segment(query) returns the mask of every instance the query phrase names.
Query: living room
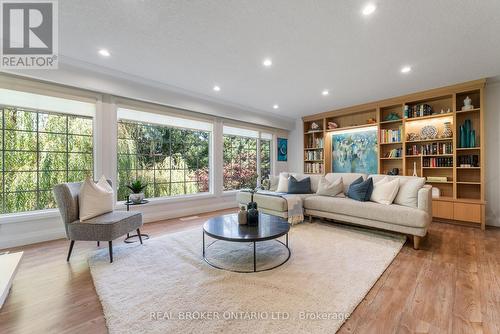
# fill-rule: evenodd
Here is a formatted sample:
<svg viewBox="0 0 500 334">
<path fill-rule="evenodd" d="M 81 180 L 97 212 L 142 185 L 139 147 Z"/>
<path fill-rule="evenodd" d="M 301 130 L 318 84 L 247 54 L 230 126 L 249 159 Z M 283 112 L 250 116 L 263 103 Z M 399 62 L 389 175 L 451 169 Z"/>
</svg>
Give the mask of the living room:
<svg viewBox="0 0 500 334">
<path fill-rule="evenodd" d="M 0 187 L 0 333 L 442 333 L 500 333 L 500 180 L 498 176 L 500 112 L 500 26 L 498 1 L 301 1 L 51 1 L 2 1 L 2 58 L 0 69 Z"/>
</svg>

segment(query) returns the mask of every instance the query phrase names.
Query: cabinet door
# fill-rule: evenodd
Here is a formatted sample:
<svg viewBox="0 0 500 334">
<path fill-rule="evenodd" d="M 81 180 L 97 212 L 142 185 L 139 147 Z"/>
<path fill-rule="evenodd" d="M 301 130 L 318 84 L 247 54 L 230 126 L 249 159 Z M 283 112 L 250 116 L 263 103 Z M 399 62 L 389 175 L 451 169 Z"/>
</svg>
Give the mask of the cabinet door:
<svg viewBox="0 0 500 334">
<path fill-rule="evenodd" d="M 458 203 L 454 203 L 453 213 L 455 214 L 453 219 L 463 221 L 479 223 L 481 222 L 481 204 Z"/>
<path fill-rule="evenodd" d="M 445 219 L 454 219 L 453 210 L 453 203 L 451 202 L 439 201 L 434 201 L 432 202 L 433 210 L 433 217 Z"/>
</svg>

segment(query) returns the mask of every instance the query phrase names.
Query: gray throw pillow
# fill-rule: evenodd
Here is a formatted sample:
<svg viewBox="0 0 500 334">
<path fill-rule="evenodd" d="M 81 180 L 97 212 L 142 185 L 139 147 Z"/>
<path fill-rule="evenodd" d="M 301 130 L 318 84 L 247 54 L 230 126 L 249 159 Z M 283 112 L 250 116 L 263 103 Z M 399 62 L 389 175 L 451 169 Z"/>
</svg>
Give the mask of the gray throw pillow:
<svg viewBox="0 0 500 334">
<path fill-rule="evenodd" d="M 319 195 L 325 196 L 329 196 L 333 197 L 338 195 L 339 194 L 343 194 L 343 182 L 342 177 L 341 177 L 337 179 L 332 182 L 330 182 L 324 177 L 322 177 L 319 182 L 318 187 L 316 194 Z"/>
<path fill-rule="evenodd" d="M 307 177 L 299 181 L 293 176 L 290 176 L 288 180 L 288 194 L 307 194 L 311 193 L 311 188 L 310 179 L 311 178 Z"/>
</svg>

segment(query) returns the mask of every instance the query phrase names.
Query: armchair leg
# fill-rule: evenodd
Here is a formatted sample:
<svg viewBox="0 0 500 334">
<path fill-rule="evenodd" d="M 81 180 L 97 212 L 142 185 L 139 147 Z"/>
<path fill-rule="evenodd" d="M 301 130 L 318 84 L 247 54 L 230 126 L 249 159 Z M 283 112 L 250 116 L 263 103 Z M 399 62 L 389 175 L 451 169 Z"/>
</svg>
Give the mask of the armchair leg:
<svg viewBox="0 0 500 334">
<path fill-rule="evenodd" d="M 140 229 L 135 230 L 137 231 L 137 235 L 139 239 L 141 245 L 143 244 L 142 237 L 140 231 Z"/>
<path fill-rule="evenodd" d="M 70 245 L 67 257 L 67 261 L 68 263 L 72 252 L 75 241 L 76 240 L 71 240 L 70 243 Z"/>
<path fill-rule="evenodd" d="M 114 262 L 113 261 L 113 254 L 112 245 L 112 241 L 110 241 L 108 242 L 109 246 L 109 249 L 110 263 Z"/>
<path fill-rule="evenodd" d="M 97 241 L 97 247 L 100 247 L 100 241 Z"/>
</svg>

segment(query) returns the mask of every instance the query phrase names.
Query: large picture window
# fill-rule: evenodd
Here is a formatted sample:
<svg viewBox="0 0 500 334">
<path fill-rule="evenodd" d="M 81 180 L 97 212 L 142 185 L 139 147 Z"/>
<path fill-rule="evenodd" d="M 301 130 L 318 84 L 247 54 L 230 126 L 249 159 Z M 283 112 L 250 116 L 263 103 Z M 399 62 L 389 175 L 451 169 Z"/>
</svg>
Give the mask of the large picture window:
<svg viewBox="0 0 500 334">
<path fill-rule="evenodd" d="M 272 135 L 261 133 L 257 131 L 224 126 L 223 171 L 223 189 L 226 191 L 247 188 L 254 188 L 258 185 L 262 179 L 267 177 L 271 172 L 271 143 Z"/>
<path fill-rule="evenodd" d="M 44 209 L 57 207 L 52 192 L 52 187 L 58 183 L 80 181 L 87 176 L 93 176 L 93 118 L 89 117 L 40 111 L 24 108 L 8 106 L 0 106 L 1 110 L 0 133 L 1 131 L 0 146 L 1 189 L 0 198 L 0 213 L 11 213 Z"/>
<path fill-rule="evenodd" d="M 211 124 L 139 112 L 135 112 L 135 115 L 123 109 L 119 111 L 118 132 L 118 200 L 126 200 L 130 192 L 126 186 L 131 182 L 138 179 L 148 184 L 145 190 L 146 197 L 166 197 L 209 192 L 210 177 L 209 168 L 209 158 L 211 135 Z M 180 126 L 199 125 L 199 129 L 191 129 L 173 126 L 174 123 Z M 130 120 L 133 116 L 137 120 Z"/>
</svg>

